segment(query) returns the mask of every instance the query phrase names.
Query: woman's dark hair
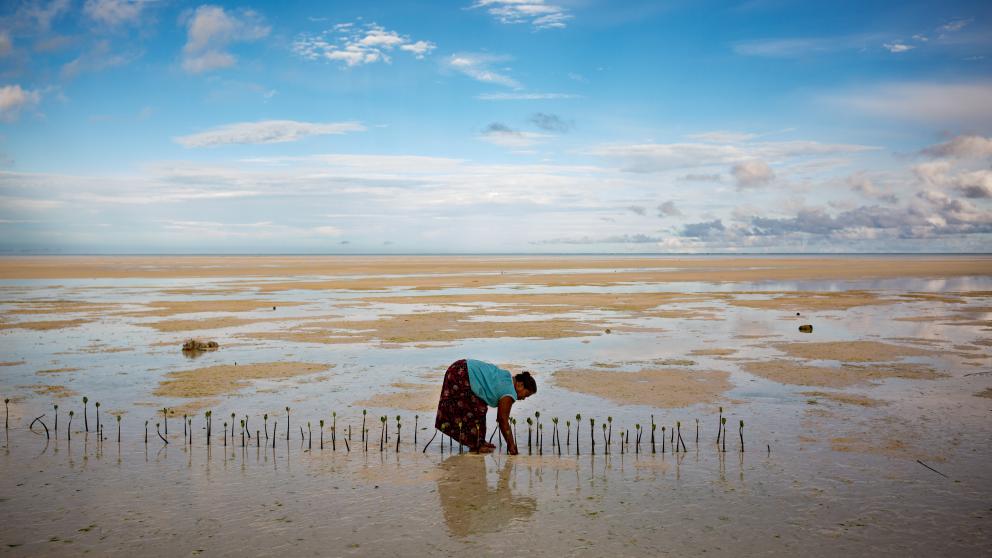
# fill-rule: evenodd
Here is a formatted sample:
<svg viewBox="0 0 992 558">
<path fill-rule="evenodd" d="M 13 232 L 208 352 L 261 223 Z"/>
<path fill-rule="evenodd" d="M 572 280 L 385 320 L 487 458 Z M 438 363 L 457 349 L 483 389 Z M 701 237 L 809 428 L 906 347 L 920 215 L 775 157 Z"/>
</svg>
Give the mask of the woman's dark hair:
<svg viewBox="0 0 992 558">
<path fill-rule="evenodd" d="M 526 390 L 527 389 L 531 394 L 535 394 L 537 391 L 537 387 L 536 382 L 531 375 L 529 371 L 524 371 L 515 375 L 514 380 L 520 382 Z"/>
</svg>

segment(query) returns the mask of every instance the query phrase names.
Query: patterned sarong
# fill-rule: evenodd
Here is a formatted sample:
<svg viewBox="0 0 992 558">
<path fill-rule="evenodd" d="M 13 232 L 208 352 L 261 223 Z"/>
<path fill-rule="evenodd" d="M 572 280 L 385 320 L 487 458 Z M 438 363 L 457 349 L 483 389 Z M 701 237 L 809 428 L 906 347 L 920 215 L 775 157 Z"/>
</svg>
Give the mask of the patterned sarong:
<svg viewBox="0 0 992 558">
<path fill-rule="evenodd" d="M 466 360 L 462 359 L 451 364 L 446 372 L 438 406 L 435 427 L 445 434 L 467 446 L 472 450 L 477 450 L 485 439 L 487 404 L 472 391 L 469 378 Z"/>
</svg>

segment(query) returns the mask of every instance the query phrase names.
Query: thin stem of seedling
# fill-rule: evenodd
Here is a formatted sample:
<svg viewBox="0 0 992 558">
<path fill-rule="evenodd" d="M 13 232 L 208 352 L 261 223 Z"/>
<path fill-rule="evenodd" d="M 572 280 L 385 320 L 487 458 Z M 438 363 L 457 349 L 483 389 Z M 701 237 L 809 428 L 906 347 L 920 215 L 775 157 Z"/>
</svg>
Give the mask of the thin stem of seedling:
<svg viewBox="0 0 992 558">
<path fill-rule="evenodd" d="M 116 418 L 117 426 L 117 441 L 119 445 L 121 441 L 121 417 L 119 414 Z"/>
<path fill-rule="evenodd" d="M 718 432 L 718 436 L 716 441 L 718 445 L 720 442 L 721 436 L 723 429 L 723 425 L 724 423 L 722 415 L 723 410 L 722 405 L 719 409 L 718 428 L 719 426 Z"/>
<path fill-rule="evenodd" d="M 287 442 L 289 440 L 290 418 L 290 407 L 285 407 L 285 408 L 287 415 L 286 437 Z"/>
<path fill-rule="evenodd" d="M 699 419 L 695 417 L 695 442 L 698 447 L 699 431 Z"/>
<path fill-rule="evenodd" d="M 71 442 L 71 424 L 74 414 L 74 413 L 71 409 L 69 412 L 69 419 L 67 427 L 67 440 Z M 146 438 L 147 440 L 147 435 Z"/>
<path fill-rule="evenodd" d="M 680 427 L 681 423 L 677 421 L 678 434 L 677 438 L 682 447 L 682 451 L 685 452 L 687 451 L 686 447 L 680 433 Z"/>
<path fill-rule="evenodd" d="M 532 427 L 533 421 L 529 416 L 526 420 L 528 427 L 528 455 L 532 454 Z"/>
<path fill-rule="evenodd" d="M 56 404 L 54 404 L 55 419 L 54 420 L 54 430 L 56 435 L 56 439 L 57 439 L 58 429 L 58 412 L 59 406 Z"/>
<path fill-rule="evenodd" d="M 380 452 L 383 452 L 384 450 L 385 433 L 386 417 L 381 415 L 380 419 L 381 423 L 380 444 Z"/>
<path fill-rule="evenodd" d="M 726 418 L 722 417 L 721 418 L 721 428 L 724 432 L 722 443 L 722 452 L 726 451 L 725 447 L 726 445 L 726 437 L 725 430 Z"/>
<path fill-rule="evenodd" d="M 309 421 L 307 422 L 308 444 L 308 450 L 312 450 L 312 435 L 311 422 Z"/>
<path fill-rule="evenodd" d="M 366 422 L 367 410 L 363 408 L 362 415 L 363 413 L 362 426 L 362 441 L 365 442 Z"/>
<path fill-rule="evenodd" d="M 96 425 L 97 431 L 100 431 L 100 419 L 99 410 L 101 405 L 100 402 L 95 402 L 96 414 L 96 419 L 97 423 Z"/>
<path fill-rule="evenodd" d="M 651 442 L 652 454 L 656 454 L 655 435 L 655 431 L 657 427 L 657 425 L 652 422 L 651 429 Z"/>
<path fill-rule="evenodd" d="M 320 450 L 323 450 L 323 439 L 324 425 L 324 421 L 322 418 L 319 422 L 320 430 Z"/>
<path fill-rule="evenodd" d="M 590 427 L 591 451 L 591 455 L 595 455 L 595 427 L 594 429 L 595 421 L 594 417 L 589 419 Z"/>
<path fill-rule="evenodd" d="M 666 433 L 665 435 L 666 427 L 662 425 L 662 432 L 661 436 L 662 442 L 662 454 L 665 454 L 666 450 Z"/>
<path fill-rule="evenodd" d="M 83 398 L 84 408 L 84 427 L 86 432 L 89 433 L 88 426 L 88 397 L 84 396 Z"/>
<path fill-rule="evenodd" d="M 432 437 L 424 447 L 422 453 L 426 453 L 426 451 L 436 437 L 438 433 L 438 429 L 435 429 L 435 433 Z M 442 450 L 443 448 L 443 443 L 442 445 Z"/>
<path fill-rule="evenodd" d="M 601 425 L 602 429 L 602 435 L 604 442 L 605 447 L 604 450 L 604 455 L 609 454 L 610 452 L 610 447 L 608 442 L 607 431 L 607 425 L 608 424 L 604 423 Z"/>
<path fill-rule="evenodd" d="M 268 416 L 267 413 L 263 415 L 263 430 L 265 431 L 266 435 L 265 439 L 268 440 L 269 436 L 267 426 L 267 420 Z M 275 435 L 275 433 L 272 434 Z"/>
<path fill-rule="evenodd" d="M 744 451 L 744 442 L 743 435 L 744 421 L 740 420 L 739 424 L 740 446 L 740 452 L 743 453 Z"/>
<path fill-rule="evenodd" d="M 580 455 L 580 438 L 581 414 L 576 414 L 576 456 Z"/>
<path fill-rule="evenodd" d="M 184 440 L 188 435 L 186 425 L 187 419 L 187 415 L 185 414 L 183 415 L 184 435 Z"/>
<path fill-rule="evenodd" d="M 413 444 L 415 448 L 417 444 L 417 433 L 419 426 L 419 415 L 415 415 L 415 422 L 414 435 Z"/>
<path fill-rule="evenodd" d="M 611 445 L 612 437 L 612 423 L 613 421 L 612 416 L 608 416 L 607 420 L 608 424 L 608 429 L 609 431 L 606 440 L 606 452 L 604 453 L 609 453 Z"/>
<path fill-rule="evenodd" d="M 162 434 L 160 430 L 160 424 L 156 422 L 156 431 L 160 438 L 164 443 L 166 446 L 169 442 L 166 438 L 162 436 Z"/>
<path fill-rule="evenodd" d="M 9 403 L 10 399 L 6 397 L 4 401 L 5 405 L 5 429 L 9 429 Z"/>
<path fill-rule="evenodd" d="M 223 422 L 224 442 L 224 447 L 227 447 L 227 422 L 225 421 Z"/>
<path fill-rule="evenodd" d="M 29 426 L 29 431 L 32 430 L 33 424 L 36 422 L 40 422 L 45 430 L 46 440 L 50 439 L 50 435 L 49 430 L 46 424 L 41 419 L 45 416 L 44 414 L 38 417 L 33 420 Z"/>
<path fill-rule="evenodd" d="M 275 449 L 276 439 L 277 425 L 277 421 L 278 420 L 274 419 L 273 433 L 272 440 L 272 449 L 274 450 Z"/>
</svg>

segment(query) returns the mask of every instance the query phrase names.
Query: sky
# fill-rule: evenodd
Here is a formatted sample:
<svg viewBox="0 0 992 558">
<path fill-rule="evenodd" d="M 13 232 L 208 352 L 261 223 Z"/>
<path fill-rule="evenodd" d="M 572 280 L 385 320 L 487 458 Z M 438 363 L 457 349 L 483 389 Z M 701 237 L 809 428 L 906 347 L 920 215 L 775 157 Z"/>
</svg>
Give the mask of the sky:
<svg viewBox="0 0 992 558">
<path fill-rule="evenodd" d="M 0 4 L 0 253 L 711 253 L 988 252 L 992 238 L 992 4 L 988 2 L 812 2 L 800 0 L 686 1 L 511 0 L 203 3 L 165 0 L 9 0 Z"/>
</svg>

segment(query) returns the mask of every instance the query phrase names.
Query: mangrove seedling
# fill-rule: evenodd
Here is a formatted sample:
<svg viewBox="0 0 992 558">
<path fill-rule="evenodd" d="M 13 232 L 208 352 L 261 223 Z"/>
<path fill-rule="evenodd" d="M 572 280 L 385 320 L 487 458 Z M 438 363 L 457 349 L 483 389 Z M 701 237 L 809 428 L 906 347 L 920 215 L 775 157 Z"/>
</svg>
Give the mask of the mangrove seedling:
<svg viewBox="0 0 992 558">
<path fill-rule="evenodd" d="M 71 409 L 69 412 L 69 419 L 67 427 L 67 440 L 71 441 L 71 424 L 74 413 Z"/>
<path fill-rule="evenodd" d="M 189 434 L 189 445 L 192 446 L 192 435 L 193 431 L 192 430 L 192 418 L 188 418 Z"/>
<path fill-rule="evenodd" d="M 320 430 L 320 450 L 323 450 L 323 437 L 324 425 L 324 421 L 322 418 L 319 422 Z"/>
<path fill-rule="evenodd" d="M 236 418 L 235 413 L 231 412 L 231 429 L 232 445 L 234 440 L 235 434 L 235 430 Z"/>
<path fill-rule="evenodd" d="M 184 439 L 188 436 L 187 431 L 186 425 L 187 421 L 187 415 L 185 414 L 183 415 L 184 433 Z"/>
<path fill-rule="evenodd" d="M 532 427 L 533 421 L 529 416 L 526 420 L 528 427 L 528 454 L 532 454 Z"/>
<path fill-rule="evenodd" d="M 242 420 L 240 420 L 241 434 L 241 438 L 242 446 L 244 449 L 245 445 L 245 422 L 242 418 Z"/>
<path fill-rule="evenodd" d="M 363 408 L 362 415 L 363 413 L 362 430 L 362 441 L 365 442 L 366 422 L 367 410 Z"/>
<path fill-rule="evenodd" d="M 463 451 L 463 446 L 462 442 L 463 438 L 463 422 L 459 420 L 457 423 L 458 428 L 459 440 L 459 453 L 460 455 Z"/>
<path fill-rule="evenodd" d="M 608 416 L 607 420 L 609 427 L 609 431 L 607 437 L 606 445 L 607 449 L 607 453 L 609 453 L 609 449 L 611 445 L 612 437 L 612 424 L 613 420 L 611 416 Z"/>
<path fill-rule="evenodd" d="M 607 434 L 607 424 L 603 422 L 602 427 L 602 434 L 605 446 L 604 454 L 609 454 L 610 448 L 608 441 Z"/>
<path fill-rule="evenodd" d="M 205 412 L 206 430 L 207 444 L 209 447 L 211 438 L 212 418 L 212 411 L 209 410 Z"/>
<path fill-rule="evenodd" d="M 543 455 L 543 424 L 538 423 L 537 426 L 539 446 L 539 455 Z"/>
<path fill-rule="evenodd" d="M 84 427 L 86 432 L 88 433 L 88 397 L 84 396 L 83 398 L 84 408 Z"/>
<path fill-rule="evenodd" d="M 349 438 L 345 438 L 346 451 L 349 453 L 350 453 L 350 444 L 349 440 L 350 436 L 350 425 L 349 427 Z"/>
<path fill-rule="evenodd" d="M 308 443 L 308 450 L 312 450 L 312 435 L 311 422 L 307 421 Z"/>
<path fill-rule="evenodd" d="M 695 417 L 695 428 L 696 426 L 695 433 L 695 442 L 698 446 L 699 428 L 699 419 Z"/>
<path fill-rule="evenodd" d="M 250 441 L 250 435 L 249 418 L 247 414 L 246 413 L 244 420 L 245 429 L 247 436 L 247 437 Z"/>
<path fill-rule="evenodd" d="M 289 406 L 285 407 L 285 408 L 287 415 L 286 439 L 287 441 L 289 440 L 290 420 L 290 408 Z"/>
<path fill-rule="evenodd" d="M 273 431 L 272 442 L 272 448 L 274 451 L 275 447 L 276 441 L 277 423 L 277 420 L 274 419 Z"/>
<path fill-rule="evenodd" d="M 95 402 L 96 414 L 96 428 L 99 433 L 100 427 L 100 415 L 99 417 L 100 402 Z"/>
<path fill-rule="evenodd" d="M 144 442 L 147 446 L 148 440 L 148 421 L 147 419 L 144 423 Z"/>
<path fill-rule="evenodd" d="M 624 432 L 620 432 L 619 435 L 620 439 L 620 443 L 621 455 L 624 455 L 625 451 L 624 444 Z"/>
<path fill-rule="evenodd" d="M 163 437 L 161 432 L 159 428 L 161 424 L 157 423 L 156 424 L 156 429 L 157 433 L 164 443 L 166 445 L 170 442 L 164 437 Z"/>
<path fill-rule="evenodd" d="M 590 417 L 589 421 L 590 425 L 591 450 L 591 454 L 595 455 L 595 440 L 594 436 L 595 432 L 594 426 L 595 422 L 594 418 Z"/>
<path fill-rule="evenodd" d="M 417 444 L 417 433 L 419 425 L 419 415 L 415 415 L 415 423 L 413 444 L 414 444 L 415 448 Z"/>
<path fill-rule="evenodd" d="M 44 414 L 40 416 L 35 418 L 29 425 L 29 431 L 33 431 L 33 426 L 35 422 L 40 422 L 45 430 L 46 440 L 50 439 L 49 431 L 46 424 L 41 420 L 44 416 Z"/>
<path fill-rule="evenodd" d="M 552 417 L 553 428 L 553 432 L 552 439 L 553 448 L 557 445 L 559 453 L 560 456 L 560 439 L 558 435 L 558 421 L 559 421 L 558 417 Z"/>
<path fill-rule="evenodd" d="M 571 424 L 570 420 L 566 420 L 566 428 L 567 432 L 566 441 L 566 446 L 570 448 L 570 424 Z"/>
<path fill-rule="evenodd" d="M 380 416 L 381 427 L 380 440 L 380 452 L 384 451 L 384 447 L 386 422 L 387 419 L 386 416 Z"/>
<path fill-rule="evenodd" d="M 267 413 L 263 415 L 263 429 L 266 433 L 266 435 L 265 439 L 268 440 L 269 438 L 267 427 L 267 420 L 268 416 Z M 273 436 L 276 435 L 274 431 Z"/>
<path fill-rule="evenodd" d="M 164 426 L 165 434 L 167 437 L 168 433 L 168 421 L 167 423 L 168 415 L 168 408 L 163 408 L 163 414 Z"/>
<path fill-rule="evenodd" d="M 301 447 L 302 449 L 302 445 L 306 438 L 305 437 L 303 429 L 302 424 L 298 427 L 300 428 L 301 438 Z"/>
<path fill-rule="evenodd" d="M 722 452 L 726 451 L 725 447 L 726 443 L 726 437 L 725 430 L 726 418 L 721 417 L 721 430 L 724 430 L 724 433 L 722 443 Z"/>
<path fill-rule="evenodd" d="M 117 414 L 116 418 L 117 426 L 117 442 L 120 443 L 121 439 L 121 416 Z"/>
<path fill-rule="evenodd" d="M 398 419 L 396 426 L 397 432 L 396 448 L 396 452 L 399 453 L 400 449 L 401 431 L 401 424 Z"/>
<path fill-rule="evenodd" d="M 723 429 L 723 425 L 725 421 L 723 421 L 722 412 L 723 410 L 721 405 L 719 408 L 718 428 L 718 436 L 716 441 L 718 445 L 720 442 L 721 436 Z"/>
<path fill-rule="evenodd" d="M 576 455 L 579 455 L 580 451 L 580 439 L 579 434 L 581 422 L 581 414 L 576 414 Z"/>
<path fill-rule="evenodd" d="M 680 426 L 681 424 L 679 420 L 677 423 L 678 434 L 677 439 L 680 444 L 681 444 L 683 452 L 687 451 L 686 447 L 680 433 Z"/>
<path fill-rule="evenodd" d="M 740 420 L 739 424 L 740 446 L 740 450 L 743 454 L 744 450 L 744 444 L 743 435 L 744 421 Z"/>
<path fill-rule="evenodd" d="M 656 454 L 655 435 L 655 431 L 657 427 L 657 425 L 653 423 L 652 422 L 651 429 L 651 442 L 652 454 Z"/>
<path fill-rule="evenodd" d="M 225 421 L 223 422 L 224 442 L 224 447 L 227 447 L 227 422 Z M 233 440 L 232 438 L 232 442 L 233 444 Z"/>
<path fill-rule="evenodd" d="M 515 440 L 517 440 L 518 439 L 516 426 L 517 422 L 516 418 L 510 417 L 510 421 L 513 427 L 513 435 Z"/>
<path fill-rule="evenodd" d="M 332 411 L 332 424 L 331 428 L 332 446 L 332 450 L 336 452 L 336 412 Z"/>
<path fill-rule="evenodd" d="M 436 437 L 439 430 L 435 429 L 435 432 L 431 439 L 428 442 L 423 449 L 422 453 L 426 453 L 426 451 Z M 443 442 L 441 445 L 443 451 Z"/>
<path fill-rule="evenodd" d="M 9 429 L 9 403 L 10 399 L 6 397 L 4 401 L 5 405 L 5 429 Z"/>
<path fill-rule="evenodd" d="M 54 420 L 54 428 L 57 438 L 58 428 L 58 411 L 59 407 L 58 404 L 54 404 L 55 419 Z"/>
<path fill-rule="evenodd" d="M 667 427 L 663 426 L 661 427 L 662 431 L 661 437 L 662 441 L 662 453 L 663 455 L 666 451 L 666 437 L 665 433 Z"/>
<path fill-rule="evenodd" d="M 641 427 L 638 422 L 635 426 L 635 433 L 636 431 L 635 440 L 635 453 L 639 453 L 639 446 L 641 438 Z M 628 440 L 629 443 L 629 437 Z"/>
</svg>

